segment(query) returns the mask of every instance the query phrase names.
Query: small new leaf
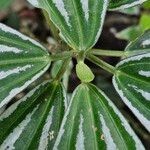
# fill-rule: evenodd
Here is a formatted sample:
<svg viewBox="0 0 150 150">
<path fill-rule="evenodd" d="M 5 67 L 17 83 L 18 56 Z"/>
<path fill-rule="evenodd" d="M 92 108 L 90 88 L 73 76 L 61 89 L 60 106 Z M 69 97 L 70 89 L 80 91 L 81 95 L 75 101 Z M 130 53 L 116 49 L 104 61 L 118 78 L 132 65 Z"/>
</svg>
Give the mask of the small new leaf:
<svg viewBox="0 0 150 150">
<path fill-rule="evenodd" d="M 101 150 L 108 149 L 117 150 L 115 149 L 122 150 L 126 150 L 130 149 L 135 150 L 143 150 L 144 148 L 142 144 L 133 131 L 127 122 L 118 110 L 102 91 L 101 91 L 94 86 L 90 84 L 80 84 L 74 92 L 68 108 L 63 119 L 61 127 L 54 146 L 54 150 L 65 150 L 70 149 L 75 150 Z"/>
<path fill-rule="evenodd" d="M 85 62 L 80 61 L 79 62 L 76 66 L 76 72 L 79 79 L 83 82 L 87 83 L 93 81 L 94 77 L 94 75 L 90 68 L 85 64 L 83 63 Z"/>
<path fill-rule="evenodd" d="M 15 30 L 5 25 L 0 23 L 0 108 L 9 102 L 13 97 L 24 89 L 30 84 L 38 78 L 49 68 L 50 64 L 49 55 L 45 48 L 40 44 Z"/>
<path fill-rule="evenodd" d="M 23 150 L 36 149 L 43 150 L 48 149 L 52 149 L 53 146 L 58 133 L 65 110 L 67 106 L 66 105 L 66 95 L 62 86 L 60 83 L 55 83 L 45 82 L 40 85 L 34 89 L 30 92 L 23 98 L 9 107 L 0 117 L 0 148 L 1 150 L 8 149 L 19 149 Z"/>
</svg>

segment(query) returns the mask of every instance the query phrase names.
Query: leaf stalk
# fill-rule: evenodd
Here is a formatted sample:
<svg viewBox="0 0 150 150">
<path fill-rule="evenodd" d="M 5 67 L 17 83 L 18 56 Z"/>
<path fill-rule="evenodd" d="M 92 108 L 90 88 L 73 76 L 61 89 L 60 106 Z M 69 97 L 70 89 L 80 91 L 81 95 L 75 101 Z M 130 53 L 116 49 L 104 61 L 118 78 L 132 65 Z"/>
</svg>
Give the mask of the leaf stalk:
<svg viewBox="0 0 150 150">
<path fill-rule="evenodd" d="M 102 68 L 112 74 L 116 73 L 115 72 L 115 67 L 109 64 L 104 61 L 93 55 L 90 55 L 86 58 L 98 66 Z"/>
<path fill-rule="evenodd" d="M 92 49 L 91 48 L 90 53 L 94 55 L 105 56 L 119 57 L 126 57 L 126 55 L 125 51 L 120 51 L 108 50 L 96 49 Z"/>
<path fill-rule="evenodd" d="M 66 71 L 71 60 L 71 58 L 69 58 L 65 60 L 64 61 L 62 65 L 62 66 L 56 76 L 54 80 L 58 81 L 62 79 L 63 76 Z"/>
</svg>

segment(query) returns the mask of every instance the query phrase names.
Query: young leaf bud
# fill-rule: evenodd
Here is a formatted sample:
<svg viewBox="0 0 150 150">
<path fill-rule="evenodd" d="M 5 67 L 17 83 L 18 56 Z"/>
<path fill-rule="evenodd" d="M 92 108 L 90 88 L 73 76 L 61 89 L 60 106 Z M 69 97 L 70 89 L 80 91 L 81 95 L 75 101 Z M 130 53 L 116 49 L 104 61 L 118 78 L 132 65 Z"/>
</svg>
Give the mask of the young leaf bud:
<svg viewBox="0 0 150 150">
<path fill-rule="evenodd" d="M 85 83 L 93 81 L 94 77 L 94 75 L 89 67 L 85 64 L 84 63 L 83 61 L 79 61 L 77 65 L 76 66 L 76 71 L 78 78 L 83 82 L 87 82 Z"/>
</svg>

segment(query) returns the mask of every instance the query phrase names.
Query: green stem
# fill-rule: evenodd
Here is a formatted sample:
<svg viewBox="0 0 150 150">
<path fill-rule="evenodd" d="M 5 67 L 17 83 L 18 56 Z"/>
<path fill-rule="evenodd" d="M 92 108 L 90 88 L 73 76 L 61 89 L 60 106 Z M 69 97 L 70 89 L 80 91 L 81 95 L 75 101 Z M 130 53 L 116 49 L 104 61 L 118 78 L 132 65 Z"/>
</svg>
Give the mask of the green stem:
<svg viewBox="0 0 150 150">
<path fill-rule="evenodd" d="M 57 81 L 61 80 L 65 72 L 66 71 L 71 59 L 72 58 L 69 58 L 65 60 L 64 61 L 61 68 L 60 69 L 55 78 L 56 82 Z"/>
<path fill-rule="evenodd" d="M 89 52 L 94 55 L 107 56 L 120 57 L 125 57 L 126 55 L 124 51 L 120 51 L 108 50 L 97 49 L 93 49 Z"/>
<path fill-rule="evenodd" d="M 93 55 L 90 55 L 86 58 L 89 60 L 100 67 L 112 74 L 116 73 L 115 72 L 115 67 L 114 67 L 111 65 L 102 60 L 97 57 Z"/>
<path fill-rule="evenodd" d="M 82 51 L 78 53 L 77 62 L 82 61 L 84 61 L 85 57 L 85 53 L 86 52 Z"/>
<path fill-rule="evenodd" d="M 71 58 L 73 54 L 71 51 L 67 51 L 65 52 L 64 52 L 56 54 L 50 55 L 50 60 L 52 61 L 63 60 L 69 58 Z"/>
</svg>

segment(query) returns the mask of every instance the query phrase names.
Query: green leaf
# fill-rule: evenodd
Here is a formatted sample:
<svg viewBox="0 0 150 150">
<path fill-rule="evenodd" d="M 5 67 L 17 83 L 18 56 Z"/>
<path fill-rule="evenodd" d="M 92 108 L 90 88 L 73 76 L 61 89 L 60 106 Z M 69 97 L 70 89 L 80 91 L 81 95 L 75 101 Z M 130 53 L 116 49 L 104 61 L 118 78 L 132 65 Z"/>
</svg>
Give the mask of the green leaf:
<svg viewBox="0 0 150 150">
<path fill-rule="evenodd" d="M 147 54 L 143 54 L 131 57 L 126 59 L 122 61 L 116 66 L 116 70 L 117 70 L 114 77 L 113 78 L 113 83 L 118 93 L 121 97 L 124 102 L 131 110 L 134 114 L 140 121 L 145 127 L 149 132 L 150 130 L 150 53 L 145 53 Z"/>
<path fill-rule="evenodd" d="M 135 6 L 143 3 L 147 1 L 148 0 L 110 0 L 109 8 L 112 9 L 123 9 Z"/>
<path fill-rule="evenodd" d="M 120 39 L 131 41 L 135 40 L 135 39 L 143 33 L 141 30 L 142 29 L 138 26 L 133 26 L 129 27 L 115 34 L 116 37 Z"/>
<path fill-rule="evenodd" d="M 60 35 L 64 41 L 74 49 L 77 50 L 86 50 L 91 48 L 97 41 L 100 35 L 102 28 L 107 8 L 108 2 L 108 0 L 57 0 L 28 0 L 30 3 L 36 7 L 41 8 L 47 11 L 51 20 L 57 27 L 60 31 Z"/>
<path fill-rule="evenodd" d="M 128 56 L 140 54 L 145 53 L 149 53 L 150 51 L 150 30 L 146 30 L 148 31 L 145 31 L 145 33 L 139 37 L 134 41 L 130 43 L 129 44 L 126 48 L 125 51 L 126 49 L 126 55 Z"/>
<path fill-rule="evenodd" d="M 150 15 L 148 14 L 142 14 L 141 19 L 140 17 L 139 25 L 129 27 L 125 29 L 120 32 L 116 33 L 115 36 L 120 39 L 124 39 L 126 40 L 133 41 L 140 38 L 139 36 L 143 34 L 145 31 L 147 32 L 146 30 L 150 29 Z M 149 38 L 149 32 L 145 35 L 144 35 L 145 37 L 143 38 Z M 141 45 L 139 46 L 137 45 L 139 49 L 141 46 Z"/>
<path fill-rule="evenodd" d="M 78 77 L 81 81 L 87 83 L 85 82 L 90 82 L 94 80 L 94 75 L 90 68 L 85 64 L 83 63 L 85 62 L 80 61 L 79 62 L 76 66 L 76 72 Z"/>
<path fill-rule="evenodd" d="M 144 9 L 149 9 L 150 7 L 150 1 L 147 1 L 144 3 L 143 4 Z"/>
<path fill-rule="evenodd" d="M 23 35 L 17 31 L 10 28 L 0 23 L 0 108 L 9 102 L 13 97 L 24 89 L 30 84 L 38 78 L 49 68 L 50 64 L 49 55 L 45 48 L 37 42 Z"/>
<path fill-rule="evenodd" d="M 127 122 L 118 110 L 105 94 L 94 86 L 90 84 L 80 84 L 74 92 L 71 101 L 63 119 L 61 127 L 54 146 L 54 150 L 64 150 L 68 149 L 85 150 L 83 149 L 90 150 L 102 150 L 109 149 L 130 150 L 128 149 L 136 150 L 140 150 L 144 149 L 142 144 L 137 137 Z"/>
<path fill-rule="evenodd" d="M 140 23 L 139 24 L 141 28 L 141 29 L 143 32 L 149 29 L 150 29 L 150 14 L 146 14 L 145 12 L 145 14 L 143 13 L 140 19 Z"/>
<path fill-rule="evenodd" d="M 117 10 L 120 12 L 124 14 L 131 15 L 139 15 L 140 13 L 140 7 L 136 6 L 138 7 L 132 7 L 125 9 Z"/>
<path fill-rule="evenodd" d="M 67 106 L 66 102 L 66 95 L 64 91 L 63 87 L 60 83 L 48 82 L 44 82 L 30 92 L 23 98 L 9 107 L 0 117 L 0 149 L 13 149 L 17 150 L 39 149 L 43 150 L 44 149 L 52 149 L 53 146 L 58 133 L 65 110 Z"/>
<path fill-rule="evenodd" d="M 54 62 L 51 70 L 51 75 L 53 79 L 55 78 L 63 64 L 63 61 L 61 60 Z"/>
<path fill-rule="evenodd" d="M 7 9 L 11 4 L 13 0 L 0 0 L 0 10 Z"/>
</svg>

